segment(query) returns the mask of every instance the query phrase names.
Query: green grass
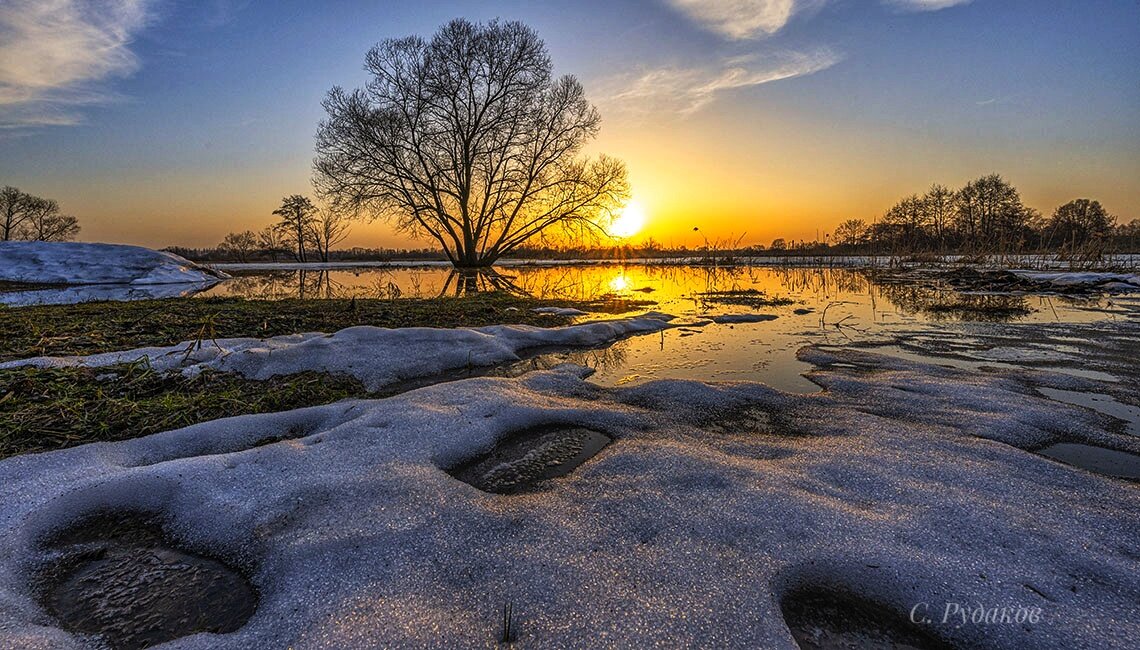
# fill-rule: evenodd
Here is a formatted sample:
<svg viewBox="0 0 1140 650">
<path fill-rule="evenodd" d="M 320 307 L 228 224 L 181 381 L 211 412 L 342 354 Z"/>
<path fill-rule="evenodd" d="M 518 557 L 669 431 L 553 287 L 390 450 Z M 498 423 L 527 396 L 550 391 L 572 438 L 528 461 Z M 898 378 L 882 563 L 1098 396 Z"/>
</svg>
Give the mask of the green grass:
<svg viewBox="0 0 1140 650">
<path fill-rule="evenodd" d="M 253 381 L 231 373 L 205 372 L 193 377 L 155 372 L 142 363 L 94 369 L 82 368 L 48 369 L 24 368 L 0 370 L 0 458 L 18 454 L 54 450 L 91 442 L 121 440 L 179 428 L 200 422 L 236 415 L 279 411 L 334 402 L 345 398 L 369 396 L 358 380 L 314 372 L 277 377 L 267 381 Z"/>
<path fill-rule="evenodd" d="M 256 301 L 226 298 L 184 298 L 130 302 L 106 302 L 0 309 L 0 362 L 37 356 L 82 355 L 214 338 L 263 337 L 311 331 L 332 332 L 358 324 L 388 327 L 472 327 L 509 323 L 551 326 L 566 324 L 571 319 L 534 313 L 531 308 L 543 305 L 586 307 L 602 311 L 622 311 L 634 307 L 627 304 L 588 304 L 523 298 L 492 292 L 457 298 L 374 300 L 302 300 Z M 47 451 L 97 441 L 112 441 L 142 436 L 228 416 L 288 410 L 370 395 L 356 379 L 311 372 L 254 382 L 235 374 L 207 372 L 190 379 L 179 374 L 160 374 L 141 364 L 95 369 L 0 369 L 0 458 L 23 453 Z"/>
<path fill-rule="evenodd" d="M 536 314 L 530 309 L 539 305 L 580 306 L 566 301 L 535 300 L 493 292 L 457 298 L 374 300 L 300 300 L 258 301 L 230 298 L 182 298 L 128 302 L 94 302 L 78 304 L 12 308 L 0 308 L 0 361 L 40 356 L 83 355 L 148 346 L 166 346 L 189 340 L 237 337 L 263 337 L 311 331 L 334 332 L 347 326 L 370 325 L 390 328 L 416 326 L 443 327 L 474 327 L 505 323 L 519 323 L 551 326 L 567 323 L 567 318 Z"/>
</svg>

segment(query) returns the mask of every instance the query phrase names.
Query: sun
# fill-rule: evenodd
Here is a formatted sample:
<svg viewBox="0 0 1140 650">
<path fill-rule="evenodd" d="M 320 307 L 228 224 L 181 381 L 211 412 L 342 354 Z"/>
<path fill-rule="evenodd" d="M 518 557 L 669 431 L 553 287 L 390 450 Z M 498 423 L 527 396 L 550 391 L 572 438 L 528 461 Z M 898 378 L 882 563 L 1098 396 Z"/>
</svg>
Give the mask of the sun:
<svg viewBox="0 0 1140 650">
<path fill-rule="evenodd" d="M 607 230 L 608 234 L 614 238 L 627 238 L 639 233 L 646 224 L 646 214 L 644 208 L 638 200 L 630 200 L 622 209 L 619 215 L 614 218 Z"/>
</svg>

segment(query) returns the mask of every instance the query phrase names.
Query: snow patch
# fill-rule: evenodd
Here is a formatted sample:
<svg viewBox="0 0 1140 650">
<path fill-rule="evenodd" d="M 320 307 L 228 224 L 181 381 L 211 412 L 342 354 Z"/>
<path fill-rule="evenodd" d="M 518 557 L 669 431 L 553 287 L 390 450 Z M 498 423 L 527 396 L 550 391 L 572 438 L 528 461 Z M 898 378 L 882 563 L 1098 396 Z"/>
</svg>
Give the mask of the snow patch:
<svg viewBox="0 0 1140 650">
<path fill-rule="evenodd" d="M 223 273 L 195 263 L 173 254 L 135 246 L 115 244 L 59 242 L 0 242 L 0 282 L 33 284 L 82 285 L 113 284 L 154 285 L 216 282 L 229 276 Z"/>
<path fill-rule="evenodd" d="M 814 588 L 839 589 L 872 601 L 903 622 L 918 603 L 1042 608 L 1039 619 L 1015 624 L 933 624 L 925 630 L 957 647 L 1128 648 L 1140 637 L 1140 621 L 1129 615 L 1140 598 L 1134 559 L 1140 555 L 1140 496 L 1134 486 L 1070 468 L 1009 445 L 979 438 L 995 428 L 1016 445 L 1088 430 L 1086 437 L 1111 436 L 1097 414 L 1044 398 L 1011 373 L 987 376 L 871 355 L 812 348 L 802 354 L 822 364 L 812 377 L 830 390 L 806 397 L 747 383 L 656 382 L 629 389 L 605 389 L 583 382 L 572 367 L 512 379 L 473 379 L 432 386 L 383 400 L 346 402 L 285 413 L 230 418 L 139 439 L 10 458 L 0 468 L 0 646 L 82 648 L 85 642 L 54 627 L 35 601 L 31 575 L 53 556 L 40 540 L 94 512 L 143 510 L 161 515 L 164 529 L 181 544 L 246 569 L 261 598 L 248 624 L 230 634 L 183 637 L 169 648 L 359 648 L 387 646 L 487 647 L 496 643 L 504 603 L 512 603 L 520 642 L 539 647 L 621 646 L 797 647 L 780 609 L 784 595 Z M 489 495 L 451 476 L 444 469 L 481 456 L 520 430 L 581 426 L 614 438 L 597 456 L 536 492 L 513 496 Z M 758 418 L 734 418 L 742 410 L 769 414 L 774 429 L 752 429 Z M 253 446 L 273 433 L 283 438 L 276 444 Z"/>
<path fill-rule="evenodd" d="M 237 373 L 257 381 L 310 370 L 355 377 L 373 392 L 404 382 L 439 376 L 453 371 L 487 367 L 520 360 L 520 355 L 531 349 L 597 347 L 627 336 L 659 332 L 672 326 L 653 317 L 604 321 L 558 328 L 544 328 L 522 325 L 503 325 L 469 329 L 407 328 L 392 329 L 369 326 L 350 327 L 330 335 L 316 332 L 261 338 L 208 339 L 163 347 L 151 347 L 86 356 L 64 357 L 41 357 L 0 363 L 0 369 L 24 366 L 45 367 L 98 367 L 144 361 L 158 371 L 180 371 L 191 376 L 206 369 Z"/>
</svg>

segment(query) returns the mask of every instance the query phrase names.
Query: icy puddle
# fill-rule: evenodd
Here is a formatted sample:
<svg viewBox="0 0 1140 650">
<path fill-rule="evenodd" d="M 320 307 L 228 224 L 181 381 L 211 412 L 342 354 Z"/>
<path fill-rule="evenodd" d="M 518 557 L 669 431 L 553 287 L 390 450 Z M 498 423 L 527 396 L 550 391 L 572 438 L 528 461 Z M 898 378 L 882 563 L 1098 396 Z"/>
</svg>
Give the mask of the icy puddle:
<svg viewBox="0 0 1140 650">
<path fill-rule="evenodd" d="M 1057 443 L 1038 450 L 1037 453 L 1064 463 L 1082 468 L 1095 473 L 1131 480 L 1140 480 L 1140 455 L 1078 443 Z"/>
<path fill-rule="evenodd" d="M 1037 390 L 1052 399 L 1088 408 L 1121 420 L 1126 421 L 1126 432 L 1132 435 L 1140 437 L 1140 407 L 1133 406 L 1119 402 L 1113 396 L 1098 393 L 1082 392 L 1043 387 Z"/>
</svg>

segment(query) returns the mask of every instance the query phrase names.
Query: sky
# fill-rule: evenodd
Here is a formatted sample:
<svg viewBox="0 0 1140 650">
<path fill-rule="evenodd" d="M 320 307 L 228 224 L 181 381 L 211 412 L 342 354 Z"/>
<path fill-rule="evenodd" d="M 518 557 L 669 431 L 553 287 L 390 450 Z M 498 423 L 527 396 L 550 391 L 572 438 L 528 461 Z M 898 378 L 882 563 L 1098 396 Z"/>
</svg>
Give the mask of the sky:
<svg viewBox="0 0 1140 650">
<path fill-rule="evenodd" d="M 632 239 L 693 246 L 709 240 L 767 243 L 776 237 L 813 240 L 847 218 L 875 219 L 900 197 L 923 191 L 936 181 L 954 187 L 984 174 L 999 173 L 1019 188 L 1026 202 L 1045 213 L 1075 197 L 1096 198 L 1125 222 L 1140 216 L 1140 1 L 1118 0 L 623 0 L 443 2 L 198 0 L 0 0 L 0 183 L 57 201 L 83 225 L 80 240 L 211 247 L 230 231 L 263 228 L 285 194 L 309 194 L 314 133 L 323 113 L 319 103 L 332 86 L 359 87 L 367 80 L 361 64 L 368 48 L 386 38 L 430 34 L 451 18 L 520 20 L 535 28 L 547 44 L 558 74 L 576 74 L 603 116 L 602 132 L 589 151 L 623 158 L 648 225 Z M 428 246 L 402 238 L 383 222 L 357 224 L 345 246 Z"/>
</svg>

